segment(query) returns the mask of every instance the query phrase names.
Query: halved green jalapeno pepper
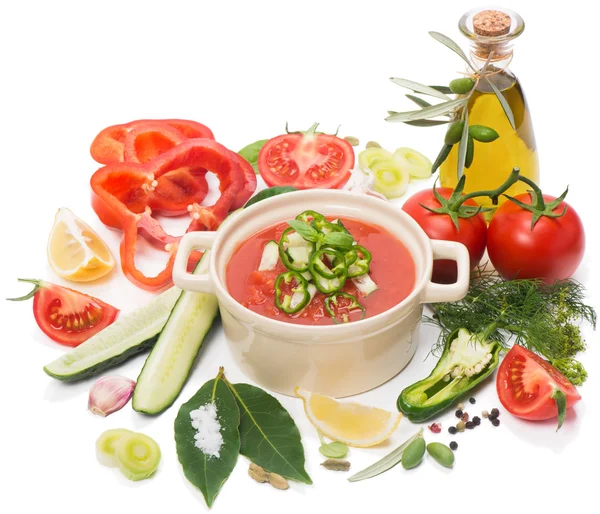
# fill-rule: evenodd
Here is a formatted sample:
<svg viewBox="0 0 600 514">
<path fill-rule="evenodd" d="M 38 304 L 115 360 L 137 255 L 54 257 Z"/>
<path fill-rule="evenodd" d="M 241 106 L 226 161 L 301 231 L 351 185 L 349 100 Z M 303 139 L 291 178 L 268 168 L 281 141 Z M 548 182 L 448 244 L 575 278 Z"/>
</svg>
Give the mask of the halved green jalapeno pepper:
<svg viewBox="0 0 600 514">
<path fill-rule="evenodd" d="M 315 252 L 311 258 L 309 265 L 309 270 L 312 276 L 320 275 L 322 278 L 329 279 L 333 279 L 347 276 L 347 268 L 344 257 L 341 253 L 330 248 L 321 248 Z M 332 263 L 336 263 L 330 268 L 323 260 L 323 255 L 327 256 L 327 260 Z"/>
<path fill-rule="evenodd" d="M 309 270 L 309 263 L 314 252 L 314 244 L 307 241 L 305 247 L 294 247 L 296 252 L 300 252 L 299 248 L 308 248 L 308 255 L 306 256 L 306 260 L 295 260 L 290 254 L 290 247 L 289 234 L 295 231 L 290 227 L 283 232 L 279 242 L 279 255 L 282 262 L 286 268 L 292 271 L 304 272 Z"/>
<path fill-rule="evenodd" d="M 308 287 L 308 282 L 298 271 L 289 271 L 278 275 L 275 281 L 275 304 L 277 308 L 288 314 L 294 314 L 306 307 L 311 300 L 311 296 Z M 291 288 L 292 295 L 286 294 L 281 299 L 282 293 L 281 286 L 283 281 L 288 286 L 292 281 L 296 281 L 296 286 Z M 295 300 L 294 296 L 301 297 Z"/>
<path fill-rule="evenodd" d="M 357 253 L 357 257 L 353 263 L 348 266 L 348 278 L 355 278 L 364 275 L 368 273 L 370 269 L 370 263 L 372 259 L 371 253 L 364 247 L 359 245 L 355 245 L 352 250 Z"/>
<path fill-rule="evenodd" d="M 365 318 L 366 312 L 365 307 L 359 303 L 355 296 L 345 292 L 336 292 L 327 297 L 324 302 L 325 310 L 334 321 L 336 323 L 342 323 L 349 322 L 349 314 L 358 309 L 362 312 L 361 319 Z M 332 304 L 338 308 L 338 298 L 345 298 L 351 301 L 350 305 L 341 306 L 340 308 L 349 311 L 341 314 L 342 318 L 342 322 L 337 318 L 338 314 L 333 311 Z"/>
<path fill-rule="evenodd" d="M 467 394 L 470 390 L 489 376 L 498 365 L 500 352 L 502 347 L 498 342 L 485 340 L 476 334 L 472 334 L 467 330 L 462 328 L 454 331 L 447 336 L 443 352 L 438 362 L 428 377 L 405 388 L 398 397 L 397 404 L 399 410 L 407 416 L 410 421 L 415 422 L 425 421 L 451 405 L 455 405 L 459 398 Z"/>
</svg>

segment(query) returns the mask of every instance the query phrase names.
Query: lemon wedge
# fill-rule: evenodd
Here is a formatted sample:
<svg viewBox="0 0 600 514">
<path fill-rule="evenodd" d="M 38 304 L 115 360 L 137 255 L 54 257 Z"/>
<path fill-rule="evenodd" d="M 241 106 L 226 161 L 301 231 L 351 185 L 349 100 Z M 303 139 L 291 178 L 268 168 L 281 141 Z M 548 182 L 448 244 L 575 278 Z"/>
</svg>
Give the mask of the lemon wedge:
<svg viewBox="0 0 600 514">
<path fill-rule="evenodd" d="M 87 224 L 76 216 L 68 209 L 63 207 L 58 210 L 49 238 L 47 248 L 47 255 L 50 266 L 62 278 L 77 282 L 85 282 L 95 280 L 109 273 L 115 265 L 115 261 L 108 247 L 96 232 Z"/>
<path fill-rule="evenodd" d="M 322 434 L 335 441 L 341 442 L 353 447 L 369 447 L 383 442 L 396 430 L 402 417 L 402 413 L 394 413 L 378 408 L 363 405 L 353 402 L 339 402 L 333 398 L 310 392 L 296 387 L 295 394 L 303 400 L 305 413 L 310 421 Z"/>
</svg>

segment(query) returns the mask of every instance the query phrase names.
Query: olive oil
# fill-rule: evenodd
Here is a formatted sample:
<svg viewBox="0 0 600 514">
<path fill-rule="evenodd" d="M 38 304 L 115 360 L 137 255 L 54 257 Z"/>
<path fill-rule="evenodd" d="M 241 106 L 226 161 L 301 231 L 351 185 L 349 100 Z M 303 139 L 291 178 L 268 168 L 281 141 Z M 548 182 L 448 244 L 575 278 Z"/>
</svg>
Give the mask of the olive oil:
<svg viewBox="0 0 600 514">
<path fill-rule="evenodd" d="M 474 141 L 474 156 L 471 165 L 463 171 L 466 177 L 465 192 L 494 189 L 503 183 L 514 167 L 519 167 L 522 174 L 537 183 L 539 179 L 539 164 L 531 116 L 521 85 L 508 68 L 513 56 L 512 43 L 524 30 L 524 22 L 518 14 L 508 10 L 472 10 L 464 15 L 459 22 L 459 28 L 464 36 L 471 40 L 471 60 L 475 68 L 481 70 L 487 66 L 483 77 L 479 79 L 467 105 L 468 125 L 482 125 L 493 129 L 500 135 L 495 141 L 485 143 Z M 458 181 L 457 165 L 459 144 L 455 144 L 440 168 L 440 181 L 443 186 L 455 187 Z M 488 80 L 500 91 L 512 110 L 515 129 L 511 124 Z M 523 182 L 517 182 L 505 193 L 512 196 L 526 191 L 527 187 Z M 475 199 L 487 207 L 492 207 L 490 199 L 484 197 Z M 502 196 L 498 202 L 506 200 Z"/>
<path fill-rule="evenodd" d="M 505 181 L 513 167 L 518 166 L 522 174 L 537 183 L 539 179 L 538 157 L 530 112 L 521 87 L 517 79 L 508 73 L 504 72 L 489 77 L 503 94 L 513 112 L 516 131 L 510 124 L 498 99 L 487 82 L 480 81 L 468 104 L 468 115 L 469 125 L 485 125 L 495 129 L 501 137 L 490 143 L 474 142 L 474 158 L 470 167 L 465 169 L 466 181 L 465 192 L 490 189 L 495 189 Z M 440 168 L 440 178 L 442 186 L 455 188 L 458 180 L 457 169 L 458 145 L 454 145 L 453 149 Z M 511 196 L 527 191 L 527 185 L 517 181 L 506 193 Z M 491 201 L 486 197 L 475 199 L 485 206 L 491 207 Z M 499 201 L 504 201 L 502 196 Z"/>
</svg>

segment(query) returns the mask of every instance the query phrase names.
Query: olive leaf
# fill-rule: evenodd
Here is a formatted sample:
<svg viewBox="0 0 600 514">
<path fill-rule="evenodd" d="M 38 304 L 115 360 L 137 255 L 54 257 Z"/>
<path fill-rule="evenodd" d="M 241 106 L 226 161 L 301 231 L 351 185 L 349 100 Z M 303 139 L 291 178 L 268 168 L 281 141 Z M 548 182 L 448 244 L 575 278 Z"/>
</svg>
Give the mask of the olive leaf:
<svg viewBox="0 0 600 514">
<path fill-rule="evenodd" d="M 422 127 L 428 127 L 441 125 L 450 123 L 451 120 L 435 120 L 425 119 L 423 120 L 419 120 L 407 121 L 403 122 L 408 125 Z"/>
<path fill-rule="evenodd" d="M 474 71 L 476 71 L 472 64 L 458 44 L 456 43 L 450 38 L 438 32 L 434 31 L 429 31 L 429 34 L 435 39 L 449 48 L 462 58 L 468 65 Z"/>
<path fill-rule="evenodd" d="M 452 90 L 447 86 L 433 85 L 432 85 L 428 87 L 430 87 L 442 93 L 449 95 L 449 94 L 453 94 Z"/>
<path fill-rule="evenodd" d="M 404 95 L 420 107 L 422 108 L 431 106 L 432 104 L 421 98 L 414 95 L 408 94 Z"/>
<path fill-rule="evenodd" d="M 216 379 L 206 382 L 192 398 L 181 406 L 174 424 L 177 456 L 187 479 L 202 492 L 208 507 L 211 506 L 221 487 L 228 478 L 235 466 L 240 449 L 240 435 L 238 429 L 240 421 L 240 412 L 235 399 L 227 386 L 220 378 L 222 371 L 222 367 Z M 220 431 L 223 441 L 218 457 L 206 455 L 202 450 L 195 445 L 197 429 L 193 427 L 190 412 L 210 403 L 215 404 L 218 415 L 218 421 L 221 427 Z"/>
<path fill-rule="evenodd" d="M 298 428 L 289 414 L 276 398 L 257 387 L 247 384 L 231 384 L 224 376 L 223 379 L 235 397 L 241 414 L 240 423 L 240 432 L 241 444 L 240 453 L 269 472 L 276 473 L 286 478 L 312 485 L 312 480 L 304 468 L 304 450 Z"/>
<path fill-rule="evenodd" d="M 464 172 L 465 165 L 468 146 L 468 140 L 469 136 L 468 129 L 468 112 L 469 111 L 465 110 L 465 114 L 463 130 L 459 144 L 458 152 L 457 169 L 457 176 L 460 180 Z"/>
<path fill-rule="evenodd" d="M 241 149 L 238 154 L 251 164 L 256 174 L 260 173 L 259 172 L 258 167 L 258 158 L 260 151 L 269 139 L 265 139 L 264 140 L 260 140 L 250 144 Z"/>
<path fill-rule="evenodd" d="M 488 83 L 492 89 L 498 99 L 511 126 L 515 131 L 516 129 L 514 115 L 510 106 L 502 93 L 496 86 L 489 78 L 490 77 L 485 77 L 485 79 Z"/>
<path fill-rule="evenodd" d="M 399 78 L 391 77 L 390 80 L 396 84 L 414 91 L 445 100 L 452 100 L 447 95 L 432 87 L 415 82 L 410 80 Z"/>
<path fill-rule="evenodd" d="M 399 122 L 412 121 L 431 118 L 452 112 L 455 109 L 464 106 L 468 99 L 460 98 L 455 100 L 452 100 L 418 110 L 415 111 L 401 112 L 396 113 L 385 118 L 386 121 L 395 122 Z"/>
</svg>

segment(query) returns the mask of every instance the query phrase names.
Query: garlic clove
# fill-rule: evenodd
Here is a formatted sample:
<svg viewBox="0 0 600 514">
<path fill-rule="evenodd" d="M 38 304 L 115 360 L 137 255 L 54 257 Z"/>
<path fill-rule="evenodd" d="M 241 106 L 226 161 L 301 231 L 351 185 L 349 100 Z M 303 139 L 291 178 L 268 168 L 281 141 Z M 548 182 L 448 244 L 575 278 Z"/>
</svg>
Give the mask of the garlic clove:
<svg viewBox="0 0 600 514">
<path fill-rule="evenodd" d="M 128 402 L 132 395 L 136 384 L 134 380 L 121 376 L 105 376 L 96 381 L 90 390 L 88 402 L 88 409 L 94 414 L 106 417 L 112 413 L 118 411 Z"/>
</svg>

